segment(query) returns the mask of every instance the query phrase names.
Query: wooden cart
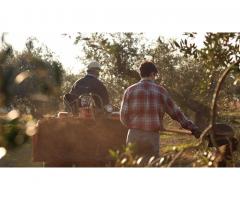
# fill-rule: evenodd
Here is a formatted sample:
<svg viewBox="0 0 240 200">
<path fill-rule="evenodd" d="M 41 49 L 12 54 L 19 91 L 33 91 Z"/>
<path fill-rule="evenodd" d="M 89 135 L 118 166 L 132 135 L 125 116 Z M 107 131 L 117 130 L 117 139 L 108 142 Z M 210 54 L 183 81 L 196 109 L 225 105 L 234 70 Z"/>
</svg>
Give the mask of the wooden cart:
<svg viewBox="0 0 240 200">
<path fill-rule="evenodd" d="M 107 166 L 111 165 L 112 159 L 109 153 L 109 149 L 115 150 L 123 147 L 125 143 L 127 134 L 127 129 L 121 124 L 119 120 L 108 119 L 103 117 L 96 120 L 84 120 L 77 117 L 55 118 L 53 117 L 40 120 L 37 128 L 37 132 L 33 137 L 33 162 L 44 162 L 46 167 L 68 167 L 72 166 L 93 167 Z"/>
</svg>

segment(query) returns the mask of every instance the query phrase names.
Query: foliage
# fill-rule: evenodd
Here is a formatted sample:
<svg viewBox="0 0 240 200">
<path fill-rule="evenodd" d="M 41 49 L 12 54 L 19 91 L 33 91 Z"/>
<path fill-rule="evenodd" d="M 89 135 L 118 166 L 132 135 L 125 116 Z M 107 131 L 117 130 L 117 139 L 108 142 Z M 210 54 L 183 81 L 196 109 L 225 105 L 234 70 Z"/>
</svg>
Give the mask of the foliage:
<svg viewBox="0 0 240 200">
<path fill-rule="evenodd" d="M 218 149 L 212 147 L 208 147 L 208 142 L 209 141 L 205 140 L 199 145 L 194 144 L 188 145 L 184 147 L 178 146 L 174 146 L 169 150 L 162 153 L 160 157 L 148 156 L 139 156 L 134 153 L 135 146 L 132 144 L 125 146 L 121 151 L 117 150 L 117 151 L 110 150 L 109 152 L 111 156 L 114 160 L 114 166 L 117 167 L 221 167 L 225 166 L 230 167 L 234 167 L 239 166 L 240 157 L 238 152 L 233 152 L 232 156 L 226 158 L 226 146 L 222 146 L 219 151 Z"/>
<path fill-rule="evenodd" d="M 226 68 L 240 61 L 240 55 L 239 51 L 240 47 L 240 33 L 206 33 L 205 38 L 203 42 L 204 46 L 201 48 L 197 48 L 197 46 L 194 42 L 194 39 L 197 33 L 184 33 L 189 38 L 185 39 L 181 39 L 179 43 L 175 41 L 174 44 L 180 52 L 182 52 L 185 57 L 192 58 L 202 63 L 202 67 L 204 70 L 203 78 L 200 84 L 202 90 L 201 94 L 208 94 L 208 100 L 212 96 L 214 89 L 221 74 Z M 237 94 L 237 90 L 236 86 L 238 81 L 239 74 L 239 70 L 237 67 L 230 75 L 231 78 L 225 83 L 224 96 L 227 97 L 225 102 L 232 100 L 232 97 L 239 98 L 239 94 Z M 222 103 L 224 104 L 224 100 Z"/>
<path fill-rule="evenodd" d="M 23 52 L 19 53 L 18 52 L 14 53 L 13 51 L 9 53 L 4 62 L 1 62 L 2 77 L 2 88 L 5 94 L 5 101 L 7 109 L 13 107 L 23 112 L 27 112 L 34 115 L 35 117 L 39 117 L 45 114 L 54 109 L 57 110 L 58 108 L 56 102 L 60 101 L 59 97 L 61 92 L 62 77 L 63 69 L 62 65 L 57 61 L 53 60 L 47 49 L 46 51 L 47 53 L 42 55 L 43 50 L 38 48 L 34 48 L 32 39 L 26 43 L 26 48 Z M 2 51 L 3 52 L 7 51 L 4 48 Z"/>
<path fill-rule="evenodd" d="M 15 52 L 11 46 L 4 41 L 4 34 L 2 37 L 2 46 L 0 50 L 0 149 L 0 159 L 4 156 L 7 150 L 14 148 L 27 142 L 29 137 L 35 134 L 35 129 L 36 121 L 33 117 L 38 118 L 45 114 L 58 109 L 58 105 L 60 101 L 59 97 L 61 93 L 61 91 L 63 68 L 60 62 L 53 59 L 53 53 L 49 51 L 46 47 L 34 47 L 34 40 L 30 39 L 26 44 L 26 49 L 21 52 Z"/>
<path fill-rule="evenodd" d="M 84 77 L 84 72 L 81 72 L 83 73 L 77 75 L 75 74 L 64 72 L 63 75 L 63 81 L 61 89 L 61 94 L 63 95 L 69 92 L 71 89 L 74 83 L 79 79 L 83 77 Z"/>
<path fill-rule="evenodd" d="M 118 106 L 120 102 L 123 91 L 130 85 L 134 83 L 139 80 L 139 76 L 137 72 L 137 65 L 145 58 L 146 52 L 146 47 L 142 34 L 124 33 L 93 33 L 88 37 L 84 37 L 81 35 L 76 38 L 75 43 L 83 46 L 83 50 L 85 54 L 82 59 L 85 64 L 91 60 L 95 60 L 104 66 L 104 69 L 101 76 L 111 95 L 113 104 Z"/>
<path fill-rule="evenodd" d="M 0 126 L 1 130 L 0 139 L 0 145 L 5 148 L 8 149 L 14 148 L 27 142 L 29 138 L 29 136 L 32 136 L 35 132 L 35 128 L 36 122 L 32 117 L 31 115 L 22 115 L 15 110 L 14 110 L 10 112 L 4 117 L 2 116 L 0 120 Z M 12 117 L 11 116 L 13 112 L 17 112 L 17 115 Z"/>
<path fill-rule="evenodd" d="M 134 151 L 135 147 L 133 144 L 129 144 L 120 151 L 119 150 L 115 151 L 111 150 L 109 152 L 111 156 L 114 160 L 114 166 L 117 167 L 162 167 L 167 166 L 167 165 L 175 155 L 173 152 L 170 154 L 157 158 L 153 156 L 147 156 L 149 157 L 144 156 L 140 156 L 135 154 Z"/>
<path fill-rule="evenodd" d="M 205 70 L 202 66 L 202 63 L 194 59 L 190 58 L 186 58 L 179 54 L 173 46 L 171 41 L 166 42 L 159 38 L 156 43 L 155 47 L 150 50 L 150 54 L 153 58 L 154 63 L 157 65 L 159 73 L 157 80 L 159 82 L 166 87 L 170 94 L 177 103 L 184 111 L 184 112 L 193 117 L 195 117 L 195 121 L 197 125 L 204 127 L 206 123 L 203 123 L 202 113 L 208 113 L 208 103 L 209 99 L 207 97 L 208 93 L 207 93 L 205 88 L 202 87 L 202 82 L 207 78 L 205 74 Z"/>
</svg>

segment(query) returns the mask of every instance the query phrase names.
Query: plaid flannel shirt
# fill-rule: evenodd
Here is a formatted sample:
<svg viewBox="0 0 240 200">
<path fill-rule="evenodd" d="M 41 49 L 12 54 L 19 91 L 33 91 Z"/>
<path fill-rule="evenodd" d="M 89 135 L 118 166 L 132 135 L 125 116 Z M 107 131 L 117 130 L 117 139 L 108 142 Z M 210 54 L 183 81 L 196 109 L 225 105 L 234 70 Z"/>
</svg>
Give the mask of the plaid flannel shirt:
<svg viewBox="0 0 240 200">
<path fill-rule="evenodd" d="M 149 80 L 141 80 L 141 81 L 129 87 L 124 93 L 123 99 L 121 104 L 120 117 L 121 122 L 130 129 L 138 129 L 146 131 L 154 131 L 163 130 L 163 117 L 165 113 L 169 114 L 171 118 L 179 122 L 184 129 L 193 130 L 197 128 L 181 111 L 171 98 L 165 88 Z"/>
</svg>

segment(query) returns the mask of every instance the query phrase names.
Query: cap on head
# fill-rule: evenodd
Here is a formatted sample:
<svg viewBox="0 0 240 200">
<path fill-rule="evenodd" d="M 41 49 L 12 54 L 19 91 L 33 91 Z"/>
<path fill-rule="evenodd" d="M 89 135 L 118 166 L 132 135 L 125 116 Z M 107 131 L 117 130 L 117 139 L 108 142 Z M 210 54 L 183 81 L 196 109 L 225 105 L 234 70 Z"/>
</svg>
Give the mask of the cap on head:
<svg viewBox="0 0 240 200">
<path fill-rule="evenodd" d="M 89 63 L 88 67 L 87 65 L 87 70 L 101 70 L 101 68 L 100 64 L 96 61 L 91 61 L 93 62 Z"/>
</svg>

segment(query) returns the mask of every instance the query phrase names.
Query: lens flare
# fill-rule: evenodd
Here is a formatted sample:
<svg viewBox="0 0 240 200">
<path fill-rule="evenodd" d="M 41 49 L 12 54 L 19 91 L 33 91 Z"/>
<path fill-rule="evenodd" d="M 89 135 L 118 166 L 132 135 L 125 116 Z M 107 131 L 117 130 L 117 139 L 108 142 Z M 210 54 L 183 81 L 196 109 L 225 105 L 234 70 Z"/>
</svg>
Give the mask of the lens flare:
<svg viewBox="0 0 240 200">
<path fill-rule="evenodd" d="M 210 162 L 209 160 L 208 165 L 210 168 L 213 164 L 213 162 L 211 161 Z"/>
<path fill-rule="evenodd" d="M 154 161 L 155 157 L 153 156 L 149 159 L 148 164 L 150 164 Z"/>
<path fill-rule="evenodd" d="M 140 165 L 143 159 L 143 157 L 140 157 L 137 161 L 137 165 Z"/>
<path fill-rule="evenodd" d="M 235 80 L 233 84 L 233 85 L 237 85 L 238 83 L 239 81 L 240 83 L 240 78 L 239 78 Z"/>
<path fill-rule="evenodd" d="M 9 120 L 13 120 L 19 117 L 20 116 L 20 112 L 17 110 L 14 110 L 10 111 L 7 115 L 7 116 Z"/>
<path fill-rule="evenodd" d="M 164 161 L 165 159 L 166 158 L 162 157 L 159 162 L 160 166 Z"/>
<path fill-rule="evenodd" d="M 29 121 L 28 123 L 27 121 L 26 128 L 26 135 L 31 136 L 35 135 L 36 133 L 36 123 L 33 121 Z"/>
<path fill-rule="evenodd" d="M 127 158 L 123 158 L 121 161 L 122 166 L 123 165 L 127 162 Z"/>
<path fill-rule="evenodd" d="M 1 159 L 6 155 L 7 151 L 4 147 L 0 147 L 0 159 Z"/>
<path fill-rule="evenodd" d="M 30 73 L 28 71 L 24 71 L 26 72 L 23 72 L 17 75 L 15 79 L 15 82 L 18 84 L 22 83 L 24 80 L 30 76 Z"/>
</svg>

